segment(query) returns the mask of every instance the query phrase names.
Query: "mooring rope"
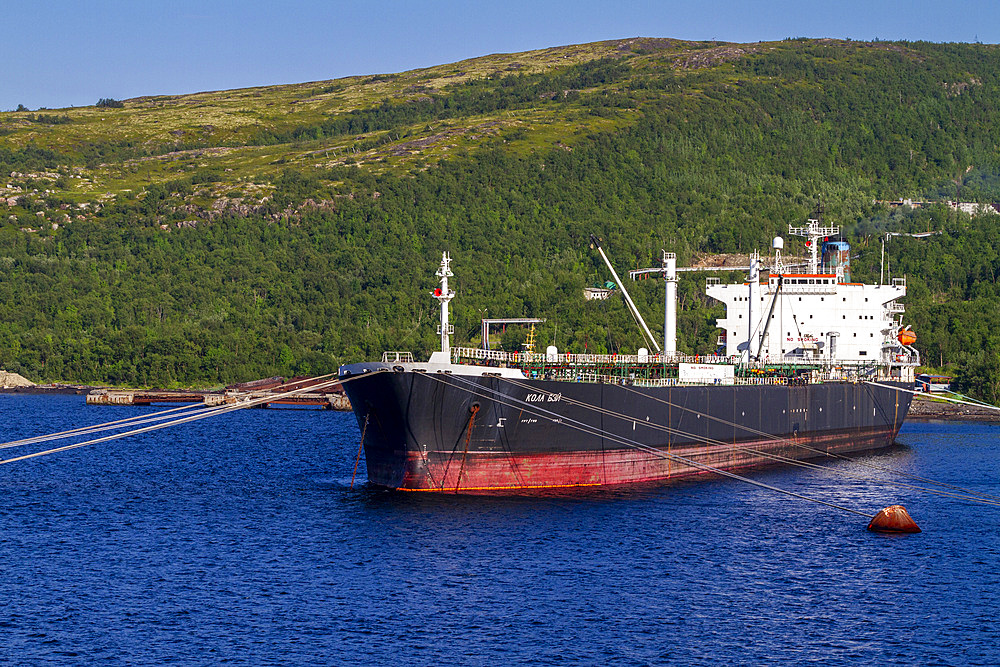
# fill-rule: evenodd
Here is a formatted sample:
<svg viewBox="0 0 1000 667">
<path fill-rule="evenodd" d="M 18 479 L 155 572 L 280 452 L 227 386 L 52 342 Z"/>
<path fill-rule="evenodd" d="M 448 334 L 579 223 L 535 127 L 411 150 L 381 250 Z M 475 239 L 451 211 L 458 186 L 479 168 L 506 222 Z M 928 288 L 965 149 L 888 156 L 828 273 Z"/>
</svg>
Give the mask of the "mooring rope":
<svg viewBox="0 0 1000 667">
<path fill-rule="evenodd" d="M 562 424 L 587 434 L 599 436 L 612 441 L 662 458 L 684 463 L 698 469 L 723 476 L 804 500 L 870 518 L 872 513 L 858 510 L 811 497 L 764 483 L 675 454 L 662 451 L 658 449 L 603 430 L 550 411 L 541 410 L 530 404 L 518 405 L 466 388 L 464 391 L 541 417 L 548 417 L 554 415 L 562 419 Z M 444 379 L 432 374 L 425 375 L 443 384 L 448 384 Z M 465 380 L 461 376 L 449 375 L 450 379 Z M 473 385 L 479 390 L 482 385 Z"/>
<path fill-rule="evenodd" d="M 916 490 L 946 497 L 1000 507 L 1000 503 L 976 497 L 983 495 L 959 489 L 964 493 L 951 493 L 894 480 L 887 480 L 848 471 L 843 471 L 825 466 L 723 441 L 716 440 L 652 422 L 641 422 L 631 416 L 570 398 L 563 395 L 562 400 L 595 412 L 643 425 L 649 429 L 683 436 L 700 443 L 730 448 L 772 460 L 815 470 L 830 471 L 845 477 Z M 557 413 L 539 408 L 487 387 L 473 383 L 458 376 L 451 376 L 495 394 L 490 399 L 495 401 L 497 396 L 514 401 L 519 405 L 510 406 L 529 411 L 540 416 L 555 416 L 565 421 L 566 417 Z M 503 377 L 512 384 L 528 388 L 532 391 L 549 394 L 553 393 Z M 597 431 L 592 434 L 606 437 L 613 434 L 597 427 L 586 426 Z M 642 446 L 661 454 L 660 450 L 646 445 Z M 950 486 L 935 482 L 929 480 L 933 483 Z M 787 442 L 791 442 L 784 439 L 778 439 Z"/>
<path fill-rule="evenodd" d="M 728 442 L 704 437 L 667 426 L 655 425 L 650 422 L 639 422 L 634 417 L 589 404 L 567 397 L 562 398 L 567 402 L 627 421 L 643 424 L 649 428 L 694 439 L 704 443 L 728 447 L 794 465 L 835 472 L 846 477 L 917 490 L 932 494 L 989 505 L 1000 506 L 1000 496 L 980 492 L 886 467 L 865 463 L 841 454 L 832 453 L 792 440 L 747 427 L 741 424 L 710 415 L 639 392 L 626 386 L 621 387 L 649 399 L 714 420 L 720 423 L 742 429 L 751 433 L 768 437 L 773 442 L 790 445 L 828 457 L 849 461 L 861 467 L 865 467 L 950 489 L 959 493 L 951 493 L 895 480 L 888 480 L 829 467 L 751 448 Z M 510 378 L 503 378 L 511 383 L 531 391 L 552 394 L 543 389 L 522 383 Z"/>
<path fill-rule="evenodd" d="M 705 413 L 653 396 L 641 392 L 632 387 L 622 386 L 620 388 L 656 402 L 701 416 L 725 425 L 740 429 L 748 433 L 765 437 L 776 443 L 782 443 L 816 453 L 823 456 L 852 462 L 856 466 L 896 475 L 959 492 L 955 494 L 893 480 L 888 480 L 842 471 L 837 472 L 842 475 L 921 491 L 933 494 L 992 505 L 1000 505 L 1000 496 L 973 490 L 913 474 L 905 471 L 861 461 L 843 454 L 833 453 L 793 440 L 752 428 L 743 424 Z M 833 470 L 825 466 L 755 450 L 751 448 L 742 448 L 734 443 L 702 438 L 703 442 L 737 448 L 777 460 L 787 459 L 785 462 L 804 467 L 816 466 L 825 470 Z M 573 403 L 630 421 L 636 421 L 633 417 L 620 413 L 615 413 L 606 409 L 588 405 L 570 398 L 564 398 L 568 402 Z M 551 393 L 510 378 L 503 378 L 511 383 L 533 391 Z M 662 427 L 666 432 L 689 437 L 701 437 L 670 427 Z M 891 385 L 878 385 L 886 388 L 908 391 Z"/>
<path fill-rule="evenodd" d="M 842 454 L 830 452 L 793 440 L 777 435 L 758 430 L 743 424 L 712 415 L 702 413 L 687 407 L 653 396 L 641 392 L 632 387 L 622 386 L 623 389 L 668 406 L 703 416 L 719 423 L 737 428 L 749 433 L 766 437 L 774 441 L 797 447 L 827 457 L 852 462 L 853 465 L 895 475 L 957 491 L 964 495 L 973 496 L 1000 502 L 1000 496 L 970 489 L 920 476 L 906 471 L 863 461 Z M 884 483 L 889 483 L 913 488 L 931 493 L 941 493 L 932 489 L 886 480 L 880 480 Z M 876 385 L 886 388 L 904 391 L 908 390 L 890 385 Z M 865 384 L 876 384 L 869 382 Z"/>
<path fill-rule="evenodd" d="M 366 414 L 356 459 L 352 474 L 350 488 L 353 489 L 356 473 L 360 460 L 369 422 L 370 413 Z"/>
<path fill-rule="evenodd" d="M 1000 407 L 986 403 L 973 402 L 968 400 L 963 400 L 942 396 L 937 396 L 934 400 L 939 400 L 977 407 L 981 407 L 994 410 L 1000 411 Z M 896 387 L 872 381 L 866 381 L 866 384 L 885 388 L 889 388 L 909 393 L 918 396 L 923 396 L 923 393 L 914 390 Z"/>
<path fill-rule="evenodd" d="M 108 430 L 114 430 L 131 427 L 140 424 L 178 418 L 178 414 L 167 414 L 185 410 L 196 412 L 208 411 L 216 409 L 215 407 L 206 407 L 195 405 L 188 405 L 159 411 L 151 415 L 147 414 L 135 416 L 110 422 L 77 428 L 61 432 L 32 437 L 0 444 L 0 449 L 5 449 L 78 436 Z"/>
<path fill-rule="evenodd" d="M 187 415 L 170 421 L 78 443 L 1 460 L 0 465 L 66 451 L 82 447 L 149 432 L 211 417 L 237 410 L 249 408 L 266 403 L 274 402 L 279 399 L 328 387 L 339 383 L 342 384 L 365 375 L 359 375 L 343 379 L 336 378 L 290 391 L 219 407 L 196 414 Z M 322 380 L 337 374 L 329 373 L 309 380 Z"/>
<path fill-rule="evenodd" d="M 765 457 L 775 461 L 812 469 L 833 472 L 845 477 L 905 488 L 946 497 L 989 505 L 1000 506 L 1000 497 L 974 491 L 953 485 L 886 468 L 881 471 L 910 477 L 926 483 L 953 489 L 959 493 L 938 490 L 894 480 L 889 480 L 839 469 L 752 448 L 725 441 L 708 438 L 667 426 L 648 422 L 641 422 L 629 415 L 564 397 L 566 401 L 622 420 L 644 425 L 648 428 L 690 438 L 698 442 L 736 449 L 740 451 Z M 795 446 L 815 453 L 856 463 L 861 463 L 843 454 L 828 453 L 820 449 L 753 429 L 746 429 L 754 433 L 770 436 L 772 441 Z M 662 401 L 668 405 L 710 418 L 725 424 L 743 428 L 741 424 L 731 422 L 666 401 Z M 533 387 L 504 377 L 513 384 L 543 393 L 551 393 L 537 387 Z M 862 463 L 862 467 L 880 468 L 877 466 L 867 466 Z M 644 397 L 658 399 L 639 393 Z"/>
<path fill-rule="evenodd" d="M 994 409 L 998 409 L 997 406 L 984 401 L 979 400 L 949 389 L 934 390 L 937 391 L 941 391 L 953 395 L 970 402 L 970 405 Z M 929 397 L 924 393 L 913 389 L 912 393 L 917 396 L 923 398 L 927 398 L 931 400 L 945 397 Z"/>
<path fill-rule="evenodd" d="M 464 467 L 468 454 L 470 441 L 475 418 L 480 408 L 479 404 L 473 404 L 470 409 L 470 416 L 465 441 L 465 447 L 461 464 L 456 482 L 455 493 L 458 493 Z"/>
</svg>

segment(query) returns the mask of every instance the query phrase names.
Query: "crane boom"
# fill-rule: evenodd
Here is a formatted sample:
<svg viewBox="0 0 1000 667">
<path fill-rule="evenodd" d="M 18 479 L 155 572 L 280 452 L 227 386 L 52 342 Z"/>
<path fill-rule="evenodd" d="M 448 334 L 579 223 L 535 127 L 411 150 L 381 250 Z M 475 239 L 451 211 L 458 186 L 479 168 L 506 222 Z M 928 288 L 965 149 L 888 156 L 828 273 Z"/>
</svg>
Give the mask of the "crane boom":
<svg viewBox="0 0 1000 667">
<path fill-rule="evenodd" d="M 597 237 L 591 234 L 590 238 L 609 269 L 616 282 L 621 288 L 623 296 L 631 313 L 636 320 L 645 336 L 650 342 L 656 352 L 661 352 L 660 347 L 648 328 L 644 320 L 639 312 L 604 251 Z"/>
</svg>

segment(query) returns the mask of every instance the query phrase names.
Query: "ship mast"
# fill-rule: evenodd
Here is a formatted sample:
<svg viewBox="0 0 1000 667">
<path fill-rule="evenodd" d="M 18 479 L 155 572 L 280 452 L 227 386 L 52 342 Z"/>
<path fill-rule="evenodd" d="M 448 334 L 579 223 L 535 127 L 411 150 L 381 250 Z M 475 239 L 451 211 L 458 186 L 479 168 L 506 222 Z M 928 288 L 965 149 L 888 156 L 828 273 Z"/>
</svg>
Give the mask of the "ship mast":
<svg viewBox="0 0 1000 667">
<path fill-rule="evenodd" d="M 750 256 L 749 274 L 747 280 L 749 295 L 747 304 L 748 338 L 745 344 L 745 349 L 741 343 L 737 349 L 742 349 L 744 361 L 748 361 L 755 353 L 753 349 L 754 338 L 760 326 L 755 318 L 756 308 L 760 298 L 760 271 L 761 265 L 759 252 L 753 251 Z"/>
<path fill-rule="evenodd" d="M 809 218 L 805 226 L 797 227 L 789 226 L 789 233 L 793 235 L 801 236 L 806 238 L 806 245 L 810 252 L 810 256 L 808 266 L 809 274 L 819 274 L 818 246 L 818 242 L 821 237 L 830 237 L 840 235 L 840 228 L 836 226 L 821 226 L 820 220 Z"/>
<path fill-rule="evenodd" d="M 442 255 L 441 264 L 435 275 L 440 277 L 440 287 L 434 290 L 431 294 L 439 301 L 441 309 L 438 331 L 441 342 L 441 353 L 446 359 L 450 357 L 450 336 L 454 331 L 453 325 L 449 325 L 449 315 L 448 304 L 455 296 L 455 292 L 449 289 L 448 278 L 454 275 L 450 269 L 451 258 L 446 250 Z"/>
</svg>

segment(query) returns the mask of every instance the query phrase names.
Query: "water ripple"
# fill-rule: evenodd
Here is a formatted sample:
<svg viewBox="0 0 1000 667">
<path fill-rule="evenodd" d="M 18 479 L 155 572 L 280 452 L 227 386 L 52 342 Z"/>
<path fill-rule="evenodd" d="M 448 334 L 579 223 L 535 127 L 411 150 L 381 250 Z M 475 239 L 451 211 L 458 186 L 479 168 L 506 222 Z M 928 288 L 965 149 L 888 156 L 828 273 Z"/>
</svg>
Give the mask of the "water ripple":
<svg viewBox="0 0 1000 667">
<path fill-rule="evenodd" d="M 763 482 L 871 511 L 896 502 L 904 503 L 926 532 L 915 536 L 883 536 L 866 533 L 863 519 L 726 480 L 509 498 L 480 498 L 396 494 L 361 486 L 349 488 L 359 434 L 352 416 L 325 411 L 242 411 L 204 422 L 0 467 L 0 592 L 4 600 L 0 661 L 18 664 L 381 664 L 496 663 L 645 665 L 662 663 L 993 664 L 1000 662 L 994 603 L 1000 588 L 1000 513 L 995 509 L 847 479 L 834 472 L 776 468 L 753 473 Z M 986 424 L 908 424 L 900 438 L 905 446 L 869 459 L 873 462 L 1000 494 L 999 428 Z M 150 408 L 87 408 L 80 397 L 0 396 L 0 419 L 7 440 L 136 414 Z M 833 466 L 857 470 L 856 461 Z"/>
</svg>

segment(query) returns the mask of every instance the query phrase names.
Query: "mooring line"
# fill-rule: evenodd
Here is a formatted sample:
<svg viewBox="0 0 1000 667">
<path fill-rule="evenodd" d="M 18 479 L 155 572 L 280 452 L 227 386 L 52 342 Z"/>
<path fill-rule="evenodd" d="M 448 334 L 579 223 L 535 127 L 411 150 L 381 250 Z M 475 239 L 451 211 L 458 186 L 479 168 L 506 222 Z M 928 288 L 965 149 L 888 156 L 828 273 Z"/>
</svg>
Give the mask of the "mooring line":
<svg viewBox="0 0 1000 667">
<path fill-rule="evenodd" d="M 666 459 L 682 462 L 695 468 L 747 483 L 756 486 L 801 499 L 869 518 L 873 515 L 869 512 L 865 512 L 801 494 L 764 483 L 675 454 L 667 453 L 650 446 L 599 429 L 565 416 L 557 415 L 563 419 L 561 423 L 589 435 L 599 436 L 626 446 Z M 537 416 L 546 417 L 544 410 L 539 411 L 528 403 L 523 407 L 501 401 L 487 395 L 478 393 L 469 389 L 464 390 L 468 392 L 524 411 Z M 447 384 L 445 380 L 428 373 L 427 376 L 439 382 Z M 454 379 L 458 379 L 462 376 L 450 375 Z M 475 387 L 481 388 L 480 384 Z"/>
<path fill-rule="evenodd" d="M 100 438 L 2 460 L 0 460 L 0 465 L 6 464 L 69 450 L 162 429 L 169 427 L 199 420 L 242 409 L 253 407 L 261 404 L 273 402 L 277 399 L 320 389 L 340 383 L 345 383 L 353 379 L 364 377 L 366 374 L 351 377 L 343 380 L 336 378 L 283 393 L 227 405 L 202 413 L 181 417 L 174 420 Z M 320 380 L 334 376 L 335 372 L 309 379 Z"/>
<path fill-rule="evenodd" d="M 848 461 L 857 466 L 895 475 L 959 492 L 959 496 L 952 494 L 905 483 L 855 475 L 845 472 L 839 474 L 910 488 L 944 496 L 970 500 L 977 498 L 996 502 L 988 502 L 983 504 L 1000 504 L 1000 496 L 976 491 L 955 485 L 931 479 L 893 468 L 864 462 L 838 453 L 832 453 L 803 443 L 755 429 L 742 424 L 711 415 L 653 396 L 642 393 L 633 387 L 621 386 L 624 390 L 665 405 L 703 416 L 718 423 L 740 429 L 750 434 L 763 436 L 775 442 L 797 447 L 826 457 Z M 607 414 L 627 420 L 635 420 L 631 417 L 569 399 L 568 401 L 591 409 L 602 410 Z M 532 387 L 511 378 L 504 378 L 510 383 L 530 390 L 551 393 L 536 387 Z M 669 427 L 664 427 L 670 432 L 691 437 L 696 437 L 691 434 Z M 878 385 L 888 389 L 908 390 L 888 385 Z M 799 462 L 795 464 L 806 466 L 806 462 Z M 744 448 L 744 451 L 758 451 Z M 708 438 L 705 442 L 715 442 Z M 727 444 L 720 441 L 714 444 Z"/>
<path fill-rule="evenodd" d="M 773 453 L 720 441 L 650 422 L 640 422 L 627 415 L 572 399 L 567 399 L 569 403 L 625 421 L 632 421 L 651 429 L 681 435 L 704 444 L 729 447 L 733 447 L 741 451 L 775 461 L 826 472 L 830 472 L 858 480 L 906 488 L 946 497 L 1000 507 L 1000 502 L 977 498 L 977 494 L 973 492 L 953 493 L 932 489 L 894 480 L 886 480 L 820 465 L 813 462 L 799 460 Z M 540 416 L 557 417 L 565 421 L 567 417 L 554 412 L 537 408 L 524 402 L 491 389 L 487 390 L 496 393 L 494 397 L 482 396 L 495 401 L 498 395 L 523 405 L 510 406 L 520 409 L 531 408 L 532 413 Z M 595 435 L 620 437 L 597 427 L 585 425 L 595 431 Z M 661 454 L 660 450 L 647 445 L 642 446 Z M 536 387 L 531 387 L 532 391 L 551 393 Z M 465 380 L 468 384 L 485 389 L 480 385 Z M 512 385 L 522 386 L 518 382 L 511 380 Z M 452 376 L 458 379 L 464 379 L 459 376 Z M 929 483 L 942 484 L 933 481 Z"/>
<path fill-rule="evenodd" d="M 856 466 L 890 474 L 960 492 L 962 494 L 1000 502 L 1000 496 L 942 482 L 894 468 L 861 461 L 846 455 L 828 451 L 807 444 L 755 429 L 743 424 L 693 410 L 687 407 L 645 394 L 632 387 L 623 386 L 625 390 L 648 399 L 700 415 L 724 425 L 733 427 L 754 435 L 758 435 L 768 438 L 773 441 L 790 445 L 830 458 L 849 461 Z M 890 483 L 907 486 L 932 493 L 941 493 L 934 490 L 912 485 L 908 485 L 902 482 L 891 482 L 887 480 L 878 480 L 884 483 Z M 887 385 L 880 385 L 888 389 L 907 390 Z M 878 479 L 876 478 L 862 478 L 858 479 Z"/>
<path fill-rule="evenodd" d="M 456 480 L 455 493 L 458 493 L 462 474 L 464 470 L 464 466 L 468 455 L 470 440 L 475 418 L 479 410 L 480 406 L 477 404 L 473 404 L 470 409 L 470 417 L 465 442 L 465 447 L 459 472 Z"/>
<path fill-rule="evenodd" d="M 890 468 L 863 463 L 844 455 L 829 452 L 798 442 L 763 432 L 654 397 L 626 387 L 622 387 L 646 398 L 704 416 L 723 424 L 741 428 L 751 433 L 769 437 L 773 442 L 787 444 L 828 457 L 849 461 L 859 466 L 905 477 L 933 485 L 951 489 L 959 493 L 953 493 L 893 480 L 887 480 L 834 469 L 814 463 L 786 457 L 700 436 L 667 426 L 654 425 L 648 422 L 639 422 L 650 428 L 688 437 L 704 443 L 737 448 L 743 451 L 799 466 L 834 471 L 842 476 L 912 489 L 932 494 L 989 505 L 1000 506 L 1000 497 L 933 480 Z M 575 405 L 600 412 L 627 421 L 636 421 L 632 416 L 591 405 L 564 396 L 563 400 Z M 546 390 L 528 385 L 506 377 L 511 384 L 534 391 L 551 394 Z"/>
<path fill-rule="evenodd" d="M 215 410 L 217 407 L 206 407 L 195 405 L 189 405 L 158 411 L 152 415 L 148 414 L 140 415 L 110 422 L 77 428 L 61 432 L 32 437 L 0 444 L 0 449 L 5 449 L 72 437 L 109 430 L 113 430 L 130 427 L 139 424 L 178 418 L 177 414 L 167 415 L 178 411 L 187 410 L 197 412 Z"/>
<path fill-rule="evenodd" d="M 365 414 L 365 419 L 356 459 L 352 474 L 350 488 L 353 489 L 357 469 L 360 461 L 369 421 L 370 412 Z"/>
<path fill-rule="evenodd" d="M 944 396 L 939 396 L 934 399 L 939 400 L 976 407 L 980 407 L 1000 411 L 1000 406 L 992 405 L 988 403 L 973 402 L 968 400 L 961 400 Z M 922 396 L 924 393 L 914 390 L 896 387 L 872 381 L 865 381 L 866 384 L 885 388 L 889 388 L 905 392 L 910 393 L 916 396 Z"/>
<path fill-rule="evenodd" d="M 960 393 L 952 391 L 949 388 L 940 390 L 953 395 L 970 402 L 970 405 L 989 408 L 997 409 L 997 407 L 987 402 L 978 400 Z M 914 390 L 914 395 L 923 397 L 925 393 Z M 940 397 L 930 397 L 932 400 Z"/>
</svg>

